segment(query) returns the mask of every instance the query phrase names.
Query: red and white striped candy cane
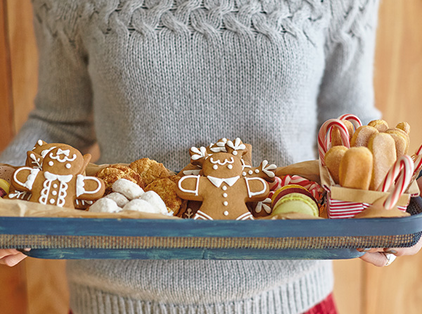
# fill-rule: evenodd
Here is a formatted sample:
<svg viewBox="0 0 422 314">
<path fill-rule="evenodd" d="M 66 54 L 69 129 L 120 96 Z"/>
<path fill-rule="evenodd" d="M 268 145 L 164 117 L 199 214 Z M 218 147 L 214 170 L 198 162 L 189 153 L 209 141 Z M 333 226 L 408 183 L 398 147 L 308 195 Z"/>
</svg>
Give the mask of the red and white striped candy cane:
<svg viewBox="0 0 422 314">
<path fill-rule="evenodd" d="M 422 146 L 420 146 L 420 147 L 415 154 L 415 155 L 412 156 L 412 158 L 414 162 L 414 169 L 413 176 L 412 180 L 415 180 L 419 173 L 422 169 Z"/>
<path fill-rule="evenodd" d="M 349 133 L 345 125 L 338 119 L 330 119 L 325 121 L 321 127 L 318 134 L 318 147 L 319 155 L 322 165 L 325 165 L 325 161 L 324 157 L 329 148 L 331 143 L 328 135 L 329 135 L 331 129 L 335 127 L 339 129 L 342 142 L 345 147 L 350 148 Z"/>
<path fill-rule="evenodd" d="M 362 126 L 362 123 L 360 119 L 356 116 L 352 114 L 344 114 L 337 119 L 342 120 L 346 120 L 351 122 L 354 126 L 355 130 L 361 126 Z"/>
<path fill-rule="evenodd" d="M 407 155 L 403 155 L 398 159 L 392 167 L 387 174 L 381 187 L 381 192 L 387 192 L 394 184 L 394 189 L 387 198 L 384 203 L 384 207 L 387 209 L 393 208 L 402 194 L 406 191 L 408 187 L 411 182 L 414 169 L 414 165 L 413 161 L 411 157 Z M 396 180 L 396 179 L 400 173 L 400 177 Z"/>
</svg>

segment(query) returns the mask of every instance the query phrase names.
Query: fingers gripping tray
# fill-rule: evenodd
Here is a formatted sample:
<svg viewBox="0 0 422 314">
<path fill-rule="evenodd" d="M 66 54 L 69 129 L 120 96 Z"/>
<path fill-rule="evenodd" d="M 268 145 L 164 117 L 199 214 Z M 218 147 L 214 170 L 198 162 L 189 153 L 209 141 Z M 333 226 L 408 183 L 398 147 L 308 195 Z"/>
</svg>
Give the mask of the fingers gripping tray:
<svg viewBox="0 0 422 314">
<path fill-rule="evenodd" d="M 237 259 L 346 259 L 358 257 L 362 254 L 356 248 L 397 247 L 411 247 L 419 240 L 422 230 L 422 201 L 420 197 L 413 197 L 407 209 L 411 216 L 395 218 L 329 219 L 256 220 L 250 221 L 222 220 L 209 221 L 186 219 L 158 219 L 153 215 L 140 219 L 131 217 L 115 218 L 108 216 L 101 218 L 82 215 L 78 218 L 58 217 L 28 217 L 4 216 L 0 217 L 0 248 L 31 248 L 27 255 L 38 258 L 59 259 Z M 0 211 L 11 203 L 25 206 L 23 201 L 0 200 Z"/>
</svg>

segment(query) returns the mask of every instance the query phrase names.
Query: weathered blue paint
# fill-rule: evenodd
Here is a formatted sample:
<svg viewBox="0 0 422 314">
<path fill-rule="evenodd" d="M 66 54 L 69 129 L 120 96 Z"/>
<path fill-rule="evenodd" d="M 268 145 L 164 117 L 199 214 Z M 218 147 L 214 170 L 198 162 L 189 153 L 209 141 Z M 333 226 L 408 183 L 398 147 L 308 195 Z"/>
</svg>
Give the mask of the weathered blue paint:
<svg viewBox="0 0 422 314">
<path fill-rule="evenodd" d="M 269 250 L 247 249 L 185 249 L 159 249 L 137 250 L 132 250 L 82 249 L 38 249 L 25 253 L 29 256 L 47 259 L 146 259 L 191 260 L 195 259 L 210 260 L 237 260 L 260 259 L 269 260 L 286 259 L 290 260 L 295 259 L 347 259 L 359 257 L 364 254 L 352 249 L 313 250 Z"/>
</svg>

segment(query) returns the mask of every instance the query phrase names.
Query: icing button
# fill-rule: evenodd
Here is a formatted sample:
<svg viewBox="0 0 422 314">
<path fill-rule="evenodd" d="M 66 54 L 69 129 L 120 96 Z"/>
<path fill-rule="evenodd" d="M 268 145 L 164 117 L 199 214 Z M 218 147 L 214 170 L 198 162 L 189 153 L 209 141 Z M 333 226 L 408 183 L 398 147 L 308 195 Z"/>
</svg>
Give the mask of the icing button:
<svg viewBox="0 0 422 314">
<path fill-rule="evenodd" d="M 223 190 L 227 190 L 227 186 L 223 186 L 222 188 Z"/>
<path fill-rule="evenodd" d="M 242 175 L 245 176 L 246 176 L 247 173 L 246 172 L 242 172 Z"/>
<path fill-rule="evenodd" d="M 53 204 L 55 203 L 55 200 L 54 199 L 50 199 L 50 203 Z"/>
<path fill-rule="evenodd" d="M 229 195 L 227 193 L 223 193 L 223 197 L 227 198 L 226 197 Z"/>
<path fill-rule="evenodd" d="M 249 174 L 253 174 L 253 171 L 251 170 L 248 171 Z"/>
<path fill-rule="evenodd" d="M 230 215 L 229 214 L 229 212 L 228 211 L 224 211 L 223 215 L 224 214 L 226 216 Z"/>
<path fill-rule="evenodd" d="M 52 195 L 57 195 L 57 191 L 52 191 Z"/>
<path fill-rule="evenodd" d="M 54 183 L 53 188 L 57 188 L 58 186 L 59 185 L 55 184 Z"/>
<path fill-rule="evenodd" d="M 224 201 L 223 204 L 224 206 L 228 206 L 228 202 L 226 201 Z"/>
</svg>

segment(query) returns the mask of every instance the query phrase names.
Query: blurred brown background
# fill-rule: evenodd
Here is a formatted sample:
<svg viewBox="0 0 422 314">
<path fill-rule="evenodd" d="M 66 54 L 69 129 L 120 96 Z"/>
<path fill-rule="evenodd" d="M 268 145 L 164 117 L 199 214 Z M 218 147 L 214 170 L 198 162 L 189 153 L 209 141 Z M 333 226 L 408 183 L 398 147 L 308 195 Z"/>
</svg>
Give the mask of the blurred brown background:
<svg viewBox="0 0 422 314">
<path fill-rule="evenodd" d="M 411 137 L 412 142 L 410 152 L 414 152 L 422 143 L 422 87 L 422 20 L 420 16 L 422 12 L 422 0 L 397 1 L 393 0 L 382 0 L 380 10 L 375 70 L 376 105 L 383 112 L 385 120 L 392 125 L 405 120 L 412 126 Z M 335 292 L 338 307 L 341 314 L 418 314 L 422 312 L 422 252 L 415 256 L 398 258 L 391 266 L 381 269 L 366 264 L 357 259 L 334 262 L 336 279 Z M 0 151 L 4 148 L 25 120 L 32 107 L 37 85 L 37 57 L 35 41 L 33 33 L 31 5 L 30 0 L 0 0 L 0 122 L 1 128 Z M 0 267 L 0 313 L 5 314 L 68 314 L 68 294 L 64 273 L 66 261 L 43 260 L 29 258 L 13 268 Z"/>
</svg>

